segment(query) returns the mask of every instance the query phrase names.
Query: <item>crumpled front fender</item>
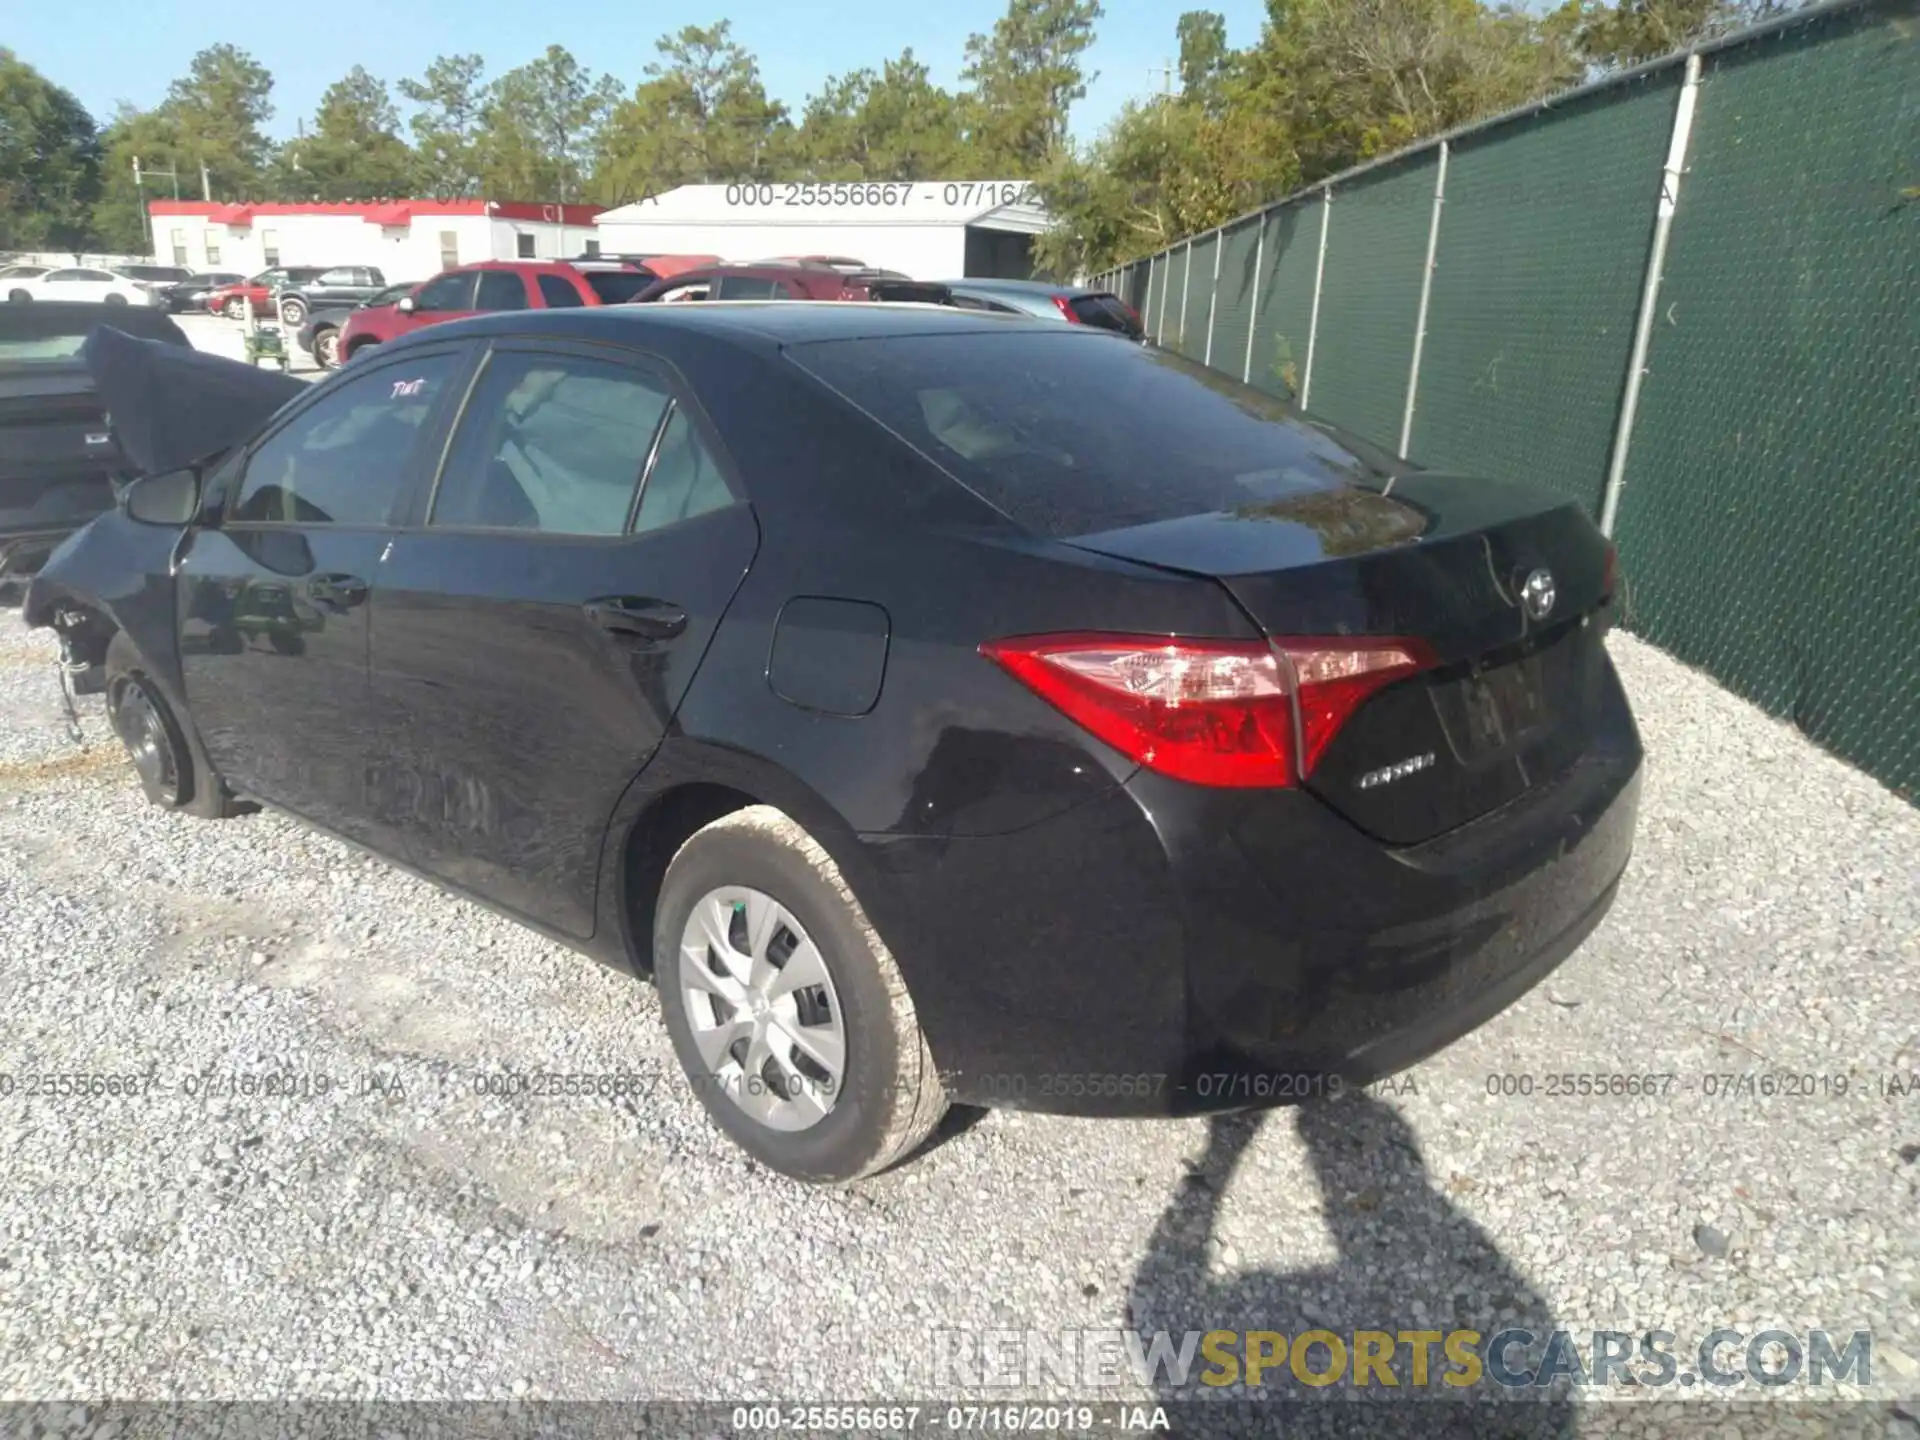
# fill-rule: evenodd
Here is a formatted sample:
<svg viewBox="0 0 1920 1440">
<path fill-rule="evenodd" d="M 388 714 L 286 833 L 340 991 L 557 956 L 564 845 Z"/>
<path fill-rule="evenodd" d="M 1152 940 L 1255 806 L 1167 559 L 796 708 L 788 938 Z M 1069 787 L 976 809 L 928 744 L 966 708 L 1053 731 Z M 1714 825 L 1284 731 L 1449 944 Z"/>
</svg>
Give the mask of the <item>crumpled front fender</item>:
<svg viewBox="0 0 1920 1440">
<path fill-rule="evenodd" d="M 24 598 L 23 617 L 29 629 L 55 625 L 63 611 L 85 610 L 99 619 L 90 628 L 97 635 L 124 630 L 148 666 L 177 687 L 180 680 L 172 557 L 183 532 L 180 528 L 142 524 L 115 510 L 99 517 L 63 541 L 33 579 Z"/>
</svg>

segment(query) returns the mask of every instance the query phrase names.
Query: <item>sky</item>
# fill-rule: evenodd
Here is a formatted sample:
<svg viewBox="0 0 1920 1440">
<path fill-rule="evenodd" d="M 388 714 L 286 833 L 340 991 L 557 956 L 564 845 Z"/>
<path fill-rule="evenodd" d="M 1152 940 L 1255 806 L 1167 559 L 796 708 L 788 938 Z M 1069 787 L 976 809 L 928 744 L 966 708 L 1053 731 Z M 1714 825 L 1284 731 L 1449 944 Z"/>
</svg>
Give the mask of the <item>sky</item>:
<svg viewBox="0 0 1920 1440">
<path fill-rule="evenodd" d="M 794 109 L 830 75 L 878 63 L 910 46 L 940 84 L 956 86 L 968 34 L 988 30 L 1003 12 L 1004 0 L 841 0 L 830 6 L 798 6 L 778 0 L 670 0 L 657 7 L 599 1 L 548 6 L 513 0 L 412 0 L 383 5 L 296 6 L 289 11 L 206 4 L 204 0 L 88 0 L 84 26 L 63 6 L 18 0 L 0 40 L 54 82 L 72 91 L 103 126 L 123 99 L 145 109 L 159 102 L 199 49 L 226 40 L 252 53 L 273 75 L 275 113 L 267 128 L 275 138 L 290 138 L 301 118 L 310 122 L 324 89 L 359 63 L 392 86 L 443 53 L 480 52 L 492 77 L 539 55 L 549 43 L 563 44 L 587 67 L 616 74 L 630 89 L 655 55 L 654 40 L 683 26 L 731 18 L 734 38 L 756 55 L 769 93 Z M 1158 68 L 1176 59 L 1175 26 L 1181 10 L 1206 6 L 1226 15 L 1230 44 L 1241 47 L 1256 39 L 1264 9 L 1259 0 L 1187 0 L 1159 5 L 1140 0 L 1107 0 L 1085 68 L 1099 73 L 1070 120 L 1076 139 L 1091 139 L 1125 102 L 1162 88 Z"/>
</svg>

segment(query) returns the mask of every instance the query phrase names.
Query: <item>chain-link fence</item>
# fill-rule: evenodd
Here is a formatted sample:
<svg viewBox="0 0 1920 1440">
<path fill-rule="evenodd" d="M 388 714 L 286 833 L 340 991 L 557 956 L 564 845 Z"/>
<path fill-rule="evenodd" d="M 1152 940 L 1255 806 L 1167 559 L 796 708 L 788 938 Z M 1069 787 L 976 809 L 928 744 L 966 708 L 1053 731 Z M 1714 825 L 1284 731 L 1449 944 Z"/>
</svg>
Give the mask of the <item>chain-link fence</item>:
<svg viewBox="0 0 1920 1440">
<path fill-rule="evenodd" d="M 1095 278 L 1137 307 L 1156 342 L 1270 391 L 1296 394 L 1305 409 L 1428 467 L 1548 485 L 1582 502 L 1620 541 L 1626 624 L 1776 713 L 1910 797 L 1920 794 L 1920 0 L 1840 0 L 1426 144 Z"/>
</svg>

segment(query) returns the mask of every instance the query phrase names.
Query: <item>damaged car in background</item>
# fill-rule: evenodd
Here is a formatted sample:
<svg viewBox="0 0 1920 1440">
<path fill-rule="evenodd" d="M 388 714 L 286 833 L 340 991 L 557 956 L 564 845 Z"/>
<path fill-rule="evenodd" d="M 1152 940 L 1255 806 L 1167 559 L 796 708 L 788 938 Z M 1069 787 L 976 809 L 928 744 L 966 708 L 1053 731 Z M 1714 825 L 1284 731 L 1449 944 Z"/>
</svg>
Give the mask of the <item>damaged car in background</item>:
<svg viewBox="0 0 1920 1440">
<path fill-rule="evenodd" d="M 49 561 L 27 595 L 27 623 L 59 630 L 68 664 L 93 678 L 154 802 L 212 818 L 264 801 L 658 986 L 670 1044 L 711 1119 L 761 1164 L 811 1182 L 853 1181 L 913 1153 L 952 1101 L 1114 1116 L 1182 1114 L 1308 1099 L 1412 1065 L 1508 1006 L 1578 947 L 1611 905 L 1632 848 L 1642 751 L 1604 640 L 1613 612 L 1614 552 L 1577 503 L 1549 489 L 1423 472 L 1237 381 L 1094 328 L 928 306 L 728 304 L 524 308 L 403 334 L 282 406 L 262 389 L 246 435 L 154 428 L 139 456 L 151 473 Z"/>
<path fill-rule="evenodd" d="M 88 335 L 104 324 L 117 333 L 153 341 L 175 353 L 188 353 L 189 339 L 162 310 L 69 301 L 0 306 L 0 600 L 17 601 L 21 587 L 62 539 L 114 504 L 118 486 L 138 474 L 140 468 L 123 453 L 107 420 L 107 405 L 82 354 Z"/>
</svg>

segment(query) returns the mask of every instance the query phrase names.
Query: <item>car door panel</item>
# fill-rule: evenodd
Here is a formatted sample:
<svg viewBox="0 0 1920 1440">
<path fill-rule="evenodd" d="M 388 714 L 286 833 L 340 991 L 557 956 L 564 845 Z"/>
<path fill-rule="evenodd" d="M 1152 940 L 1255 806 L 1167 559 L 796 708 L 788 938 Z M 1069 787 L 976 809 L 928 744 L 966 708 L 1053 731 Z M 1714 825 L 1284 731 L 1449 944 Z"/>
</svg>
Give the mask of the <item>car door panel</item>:
<svg viewBox="0 0 1920 1440">
<path fill-rule="evenodd" d="M 373 578 L 392 533 L 390 520 L 409 499 L 415 478 L 465 377 L 465 348 L 447 347 L 397 356 L 302 406 L 223 472 L 214 491 L 220 521 L 188 530 L 176 564 L 179 650 L 187 704 L 211 761 L 233 786 L 364 843 L 379 842 L 367 796 L 371 731 L 367 709 L 367 666 Z"/>
<path fill-rule="evenodd" d="M 470 505 L 453 516 L 464 525 L 426 524 L 398 533 L 379 573 L 374 604 L 371 692 L 385 774 L 383 823 L 402 829 L 411 863 L 563 934 L 591 935 L 600 849 L 615 802 L 656 748 L 758 546 L 758 526 L 746 504 L 719 500 L 713 508 L 636 533 L 566 534 L 527 529 L 525 513 Z M 478 489 L 477 460 L 500 453 L 490 440 L 466 433 L 501 408 L 483 373 L 449 451 L 435 505 L 443 514 L 462 474 Z M 636 481 L 661 442 L 639 430 L 627 440 Z M 579 352 L 532 351 L 543 361 Z M 641 371 L 648 383 L 666 384 L 655 372 Z"/>
</svg>

